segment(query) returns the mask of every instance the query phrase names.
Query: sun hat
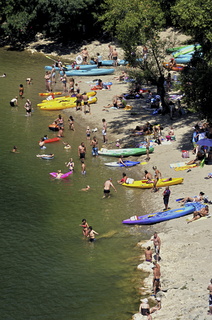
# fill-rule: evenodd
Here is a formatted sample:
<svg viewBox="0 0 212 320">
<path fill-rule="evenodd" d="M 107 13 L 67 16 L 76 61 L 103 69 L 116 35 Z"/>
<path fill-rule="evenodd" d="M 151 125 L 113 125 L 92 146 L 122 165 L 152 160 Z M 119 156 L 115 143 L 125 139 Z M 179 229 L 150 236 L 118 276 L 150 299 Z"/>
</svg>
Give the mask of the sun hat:
<svg viewBox="0 0 212 320">
<path fill-rule="evenodd" d="M 161 301 L 161 298 L 159 297 L 156 298 L 157 301 Z"/>
</svg>

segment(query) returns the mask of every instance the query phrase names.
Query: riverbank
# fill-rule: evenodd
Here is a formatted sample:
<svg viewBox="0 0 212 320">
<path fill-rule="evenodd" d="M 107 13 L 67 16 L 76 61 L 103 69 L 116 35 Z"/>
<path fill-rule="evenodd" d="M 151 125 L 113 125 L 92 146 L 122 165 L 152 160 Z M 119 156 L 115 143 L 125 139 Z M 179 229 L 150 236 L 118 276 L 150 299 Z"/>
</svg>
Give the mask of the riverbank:
<svg viewBox="0 0 212 320">
<path fill-rule="evenodd" d="M 126 144 L 135 145 L 140 141 L 140 137 L 130 137 L 130 130 L 148 121 L 153 124 L 158 123 L 163 126 L 163 137 L 167 134 L 170 124 L 174 127 L 176 140 L 170 144 L 156 146 L 155 151 L 150 157 L 150 161 L 145 165 L 131 171 L 132 176 L 136 181 L 143 176 L 144 170 L 152 171 L 152 166 L 156 165 L 161 172 L 163 177 L 184 177 L 184 184 L 171 187 L 170 208 L 176 208 L 181 206 L 174 200 L 186 196 L 193 196 L 202 191 L 212 200 L 211 190 L 212 182 L 204 179 L 212 169 L 207 164 L 203 168 L 197 167 L 188 172 L 187 170 L 176 172 L 168 166 L 173 163 L 182 161 L 182 150 L 190 150 L 190 156 L 193 160 L 191 140 L 192 128 L 199 120 L 195 114 L 185 114 L 181 118 L 176 116 L 171 120 L 169 116 L 153 115 L 146 104 L 144 99 L 127 101 L 134 107 L 131 111 L 103 108 L 112 101 L 113 96 L 126 92 L 129 84 L 119 82 L 112 76 L 103 76 L 101 80 L 114 82 L 110 90 L 98 91 L 97 95 L 98 101 L 96 105 L 91 105 L 91 115 L 73 110 L 66 110 L 65 114 L 72 114 L 76 120 L 84 123 L 85 129 L 88 124 L 91 128 L 98 128 L 97 135 L 101 142 L 101 121 L 104 117 L 108 124 L 108 147 L 114 147 L 117 138 L 121 140 L 121 146 Z M 208 297 L 207 288 L 208 282 L 211 276 L 208 272 L 210 265 L 210 250 L 209 239 L 212 220 L 207 219 L 187 224 L 186 219 L 192 217 L 191 215 L 153 226 L 151 230 L 157 230 L 162 241 L 160 266 L 161 264 L 162 310 L 152 315 L 153 319 L 207 319 Z M 148 206 L 149 213 L 156 211 L 160 211 L 163 207 L 162 193 L 163 189 L 156 193 L 148 191 L 151 202 Z M 81 91 L 89 91 L 91 86 L 90 79 L 84 77 L 76 80 L 80 85 Z M 145 291 L 141 289 L 142 294 L 149 297 L 150 293 L 152 274 L 144 282 Z M 139 160 L 144 161 L 145 156 L 141 156 Z M 120 66 L 115 74 L 120 74 Z M 146 227 L 139 227 L 142 231 Z M 135 319 L 141 318 L 139 314 Z"/>
</svg>

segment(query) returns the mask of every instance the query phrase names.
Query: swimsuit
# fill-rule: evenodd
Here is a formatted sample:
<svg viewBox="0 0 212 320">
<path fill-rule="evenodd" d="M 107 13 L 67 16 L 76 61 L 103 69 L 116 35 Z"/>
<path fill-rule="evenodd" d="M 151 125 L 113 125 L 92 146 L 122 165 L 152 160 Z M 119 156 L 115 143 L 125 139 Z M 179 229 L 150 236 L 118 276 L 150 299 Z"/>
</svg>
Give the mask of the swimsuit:
<svg viewBox="0 0 212 320">
<path fill-rule="evenodd" d="M 209 306 L 212 306 L 212 294 L 210 294 L 209 297 Z"/>
<path fill-rule="evenodd" d="M 85 157 L 85 152 L 81 152 L 80 155 L 80 159 L 84 159 Z"/>
<path fill-rule="evenodd" d="M 149 308 L 142 308 L 141 310 L 141 314 L 146 316 L 147 314 L 148 311 L 149 313 Z"/>
<path fill-rule="evenodd" d="M 104 188 L 104 193 L 107 194 L 111 193 L 110 192 L 110 190 L 105 190 Z"/>
<path fill-rule="evenodd" d="M 95 156 L 96 155 L 97 157 L 98 153 L 98 148 L 97 147 L 93 147 L 92 150 L 92 155 Z"/>
</svg>

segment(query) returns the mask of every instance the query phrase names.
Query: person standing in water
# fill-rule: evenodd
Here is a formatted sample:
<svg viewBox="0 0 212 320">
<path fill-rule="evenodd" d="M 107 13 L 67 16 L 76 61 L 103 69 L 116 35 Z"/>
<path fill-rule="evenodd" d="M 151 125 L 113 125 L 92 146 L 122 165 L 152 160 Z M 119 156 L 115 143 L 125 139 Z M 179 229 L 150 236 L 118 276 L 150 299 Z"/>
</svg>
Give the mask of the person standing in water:
<svg viewBox="0 0 212 320">
<path fill-rule="evenodd" d="M 81 226 L 83 229 L 83 235 L 87 237 L 88 236 L 89 226 L 86 220 L 87 219 L 82 219 L 82 221 L 81 225 L 78 226 Z"/>
<path fill-rule="evenodd" d="M 92 226 L 89 226 L 88 230 L 88 234 L 87 237 L 89 237 L 89 242 L 93 242 L 97 239 L 95 239 L 95 235 L 99 235 L 98 234 L 97 232 L 93 230 Z"/>
<path fill-rule="evenodd" d="M 116 193 L 117 191 L 112 182 L 112 178 L 109 178 L 104 184 L 104 193 L 103 198 L 109 198 L 110 196 L 110 187 L 112 187 L 115 191 Z"/>
<path fill-rule="evenodd" d="M 19 89 L 19 95 L 21 99 L 23 99 L 24 89 L 23 84 L 20 84 Z"/>
</svg>

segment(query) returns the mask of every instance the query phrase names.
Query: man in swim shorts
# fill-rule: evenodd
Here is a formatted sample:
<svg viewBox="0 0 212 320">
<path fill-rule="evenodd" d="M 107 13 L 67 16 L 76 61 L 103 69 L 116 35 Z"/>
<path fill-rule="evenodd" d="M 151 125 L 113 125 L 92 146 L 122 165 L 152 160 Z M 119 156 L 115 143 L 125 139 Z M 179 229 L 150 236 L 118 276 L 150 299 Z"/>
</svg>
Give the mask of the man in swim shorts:
<svg viewBox="0 0 212 320">
<path fill-rule="evenodd" d="M 153 238 L 151 238 L 151 242 L 152 240 L 154 245 L 156 255 L 156 259 L 154 260 L 158 261 L 159 259 L 159 255 L 160 251 L 161 243 L 160 237 L 158 235 L 156 231 L 153 236 Z"/>
<path fill-rule="evenodd" d="M 82 142 L 78 148 L 78 154 L 81 160 L 84 160 L 85 159 L 86 149 L 84 142 Z"/>
<path fill-rule="evenodd" d="M 113 184 L 112 183 L 112 178 L 108 179 L 104 184 L 104 193 L 103 198 L 109 198 L 110 196 L 110 187 L 112 187 L 115 191 L 116 193 L 117 191 Z"/>
</svg>

